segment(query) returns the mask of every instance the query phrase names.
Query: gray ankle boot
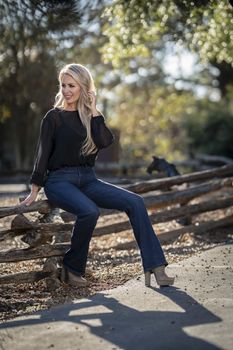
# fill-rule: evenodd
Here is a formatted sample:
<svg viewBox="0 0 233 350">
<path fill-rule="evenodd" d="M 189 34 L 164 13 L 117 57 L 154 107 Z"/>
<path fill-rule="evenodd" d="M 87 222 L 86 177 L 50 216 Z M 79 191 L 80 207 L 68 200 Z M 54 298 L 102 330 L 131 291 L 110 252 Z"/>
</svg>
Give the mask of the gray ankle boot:
<svg viewBox="0 0 233 350">
<path fill-rule="evenodd" d="M 171 285 L 174 283 L 175 277 L 169 277 L 165 272 L 165 265 L 161 265 L 163 266 L 159 266 L 149 271 L 146 271 L 145 274 L 145 285 L 149 287 L 151 284 L 151 273 L 153 273 L 155 277 L 157 284 L 161 286 L 166 286 Z"/>
</svg>

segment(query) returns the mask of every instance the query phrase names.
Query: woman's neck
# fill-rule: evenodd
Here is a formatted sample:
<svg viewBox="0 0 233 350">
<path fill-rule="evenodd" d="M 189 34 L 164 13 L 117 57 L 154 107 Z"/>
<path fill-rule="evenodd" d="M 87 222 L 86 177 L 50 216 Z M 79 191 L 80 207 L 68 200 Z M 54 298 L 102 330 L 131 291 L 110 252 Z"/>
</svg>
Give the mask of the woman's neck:
<svg viewBox="0 0 233 350">
<path fill-rule="evenodd" d="M 75 104 L 69 104 L 71 105 L 66 105 L 64 108 L 64 110 L 69 111 L 77 111 L 77 105 Z"/>
</svg>

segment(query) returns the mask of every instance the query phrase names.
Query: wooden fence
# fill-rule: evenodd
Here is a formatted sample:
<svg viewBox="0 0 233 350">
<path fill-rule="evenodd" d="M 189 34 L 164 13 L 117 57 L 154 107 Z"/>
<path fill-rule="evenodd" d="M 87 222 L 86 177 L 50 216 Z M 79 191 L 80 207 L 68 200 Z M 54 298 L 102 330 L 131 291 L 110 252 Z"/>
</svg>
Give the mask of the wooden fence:
<svg viewBox="0 0 233 350">
<path fill-rule="evenodd" d="M 188 218 L 189 224 L 174 230 L 162 233 L 158 237 L 161 243 L 176 238 L 181 234 L 188 232 L 201 233 L 220 227 L 233 226 L 233 213 L 223 218 L 215 220 L 203 221 L 196 225 L 192 223 L 192 216 L 233 206 L 233 164 L 228 164 L 214 169 L 196 172 L 173 177 L 139 182 L 122 186 L 130 191 L 141 194 L 148 209 L 160 209 L 159 211 L 150 215 L 150 219 L 153 224 Z M 0 251 L 0 263 L 15 262 L 36 259 L 44 259 L 44 265 L 42 270 L 0 276 L 0 284 L 18 283 L 31 283 L 45 278 L 49 288 L 56 288 L 60 285 L 59 278 L 60 270 L 59 263 L 70 245 L 71 232 L 73 225 L 70 221 L 76 218 L 72 214 L 64 212 L 60 213 L 63 222 L 31 222 L 24 214 L 30 212 L 38 212 L 47 218 L 54 209 L 45 197 L 28 206 L 16 206 L 0 208 L 0 218 L 13 216 L 10 229 L 0 230 L 0 241 L 13 239 L 18 235 L 23 242 L 28 244 L 28 248 L 16 249 L 10 249 L 6 251 Z M 117 223 L 96 227 L 92 236 L 97 236 L 120 232 L 132 228 L 128 219 Z M 100 209 L 101 215 L 108 219 L 108 216 L 119 212 L 115 210 Z M 189 203 L 194 199 L 209 197 L 196 203 Z"/>
</svg>

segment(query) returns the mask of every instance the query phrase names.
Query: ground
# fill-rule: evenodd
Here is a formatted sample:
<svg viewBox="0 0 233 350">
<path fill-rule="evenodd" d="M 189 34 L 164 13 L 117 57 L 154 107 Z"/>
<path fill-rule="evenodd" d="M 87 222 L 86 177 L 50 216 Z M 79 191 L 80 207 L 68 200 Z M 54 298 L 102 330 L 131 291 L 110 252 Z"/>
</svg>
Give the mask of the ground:
<svg viewBox="0 0 233 350">
<path fill-rule="evenodd" d="M 19 315 L 27 314 L 38 310 L 47 309 L 54 305 L 67 303 L 79 298 L 90 296 L 101 290 L 113 288 L 124 283 L 129 280 L 142 274 L 142 269 L 140 256 L 136 243 L 132 243 L 125 247 L 123 243 L 132 242 L 133 238 L 132 230 L 127 230 L 120 233 L 101 236 L 92 238 L 87 266 L 87 278 L 91 282 L 89 287 L 77 289 L 61 285 L 62 286 L 54 291 L 48 291 L 44 280 L 32 284 L 8 285 L 0 286 L 0 306 L 1 322 L 15 317 Z M 206 250 L 233 239 L 233 229 L 231 228 L 211 231 L 202 235 L 192 234 L 184 234 L 174 241 L 161 244 L 169 264 L 170 263 L 177 262 L 184 260 L 200 251 Z M 29 261 L 13 263 L 4 263 L 0 264 L 0 275 L 37 270 L 41 270 L 45 259 L 38 259 Z M 201 220 L 209 220 L 211 217 L 215 219 L 228 215 L 233 212 L 233 208 L 229 208 L 211 213 L 202 214 L 193 218 L 194 222 Z M 181 226 L 174 220 L 168 223 L 157 224 L 153 226 L 155 231 L 158 234 Z M 127 218 L 125 213 L 119 213 L 108 218 L 108 224 Z M 17 203 L 17 198 L 0 199 L 0 206 L 9 206 Z M 9 227 L 12 217 L 1 219 L 1 229 Z M 7 244 L 11 247 L 19 248 L 23 245 L 19 238 Z M 106 219 L 100 217 L 97 225 L 102 225 Z M 35 214 L 28 214 L 31 219 L 35 218 Z"/>
</svg>

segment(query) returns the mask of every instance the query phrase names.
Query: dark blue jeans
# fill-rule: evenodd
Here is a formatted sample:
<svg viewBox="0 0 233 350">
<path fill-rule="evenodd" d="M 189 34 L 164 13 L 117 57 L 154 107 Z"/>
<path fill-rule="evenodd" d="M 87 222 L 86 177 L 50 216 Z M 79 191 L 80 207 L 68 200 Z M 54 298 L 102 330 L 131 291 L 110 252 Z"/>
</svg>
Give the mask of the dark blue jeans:
<svg viewBox="0 0 233 350">
<path fill-rule="evenodd" d="M 77 219 L 72 230 L 71 245 L 70 249 L 66 252 L 63 259 L 63 263 L 69 270 L 77 275 L 81 275 L 85 276 L 85 271 L 87 260 L 90 241 L 95 227 L 100 214 L 99 207 L 109 209 L 114 209 L 125 212 L 129 218 L 134 234 L 137 243 L 140 251 L 144 272 L 161 265 L 168 265 L 159 241 L 154 231 L 147 212 L 143 199 L 140 195 L 104 181 L 97 178 L 94 167 L 87 167 L 79 166 L 77 167 L 64 167 L 60 169 L 49 172 L 44 188 L 45 193 L 49 201 L 57 207 L 76 215 Z"/>
</svg>

